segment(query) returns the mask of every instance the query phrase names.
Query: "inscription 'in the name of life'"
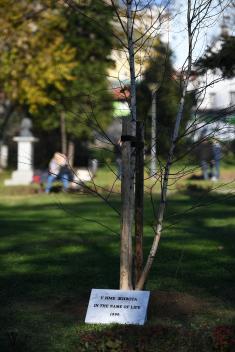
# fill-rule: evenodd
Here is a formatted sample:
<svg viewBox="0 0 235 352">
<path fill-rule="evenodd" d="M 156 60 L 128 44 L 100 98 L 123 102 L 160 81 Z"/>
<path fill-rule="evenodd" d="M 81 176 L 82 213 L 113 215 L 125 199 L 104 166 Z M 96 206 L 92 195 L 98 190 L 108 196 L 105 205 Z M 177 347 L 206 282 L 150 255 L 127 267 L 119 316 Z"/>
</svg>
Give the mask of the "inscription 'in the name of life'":
<svg viewBox="0 0 235 352">
<path fill-rule="evenodd" d="M 114 300 L 119 301 L 127 301 L 124 303 L 131 303 L 133 304 L 114 304 L 106 303 L 94 304 L 93 307 L 96 308 L 100 307 L 101 308 L 121 309 L 126 309 L 137 310 L 141 308 L 139 305 L 134 305 L 133 303 L 137 301 L 138 301 L 137 298 L 133 297 L 122 297 L 104 296 L 100 296 L 101 300 L 109 301 L 109 302 Z M 110 316 L 118 316 L 121 315 L 117 312 L 112 312 L 111 311 Z"/>
</svg>

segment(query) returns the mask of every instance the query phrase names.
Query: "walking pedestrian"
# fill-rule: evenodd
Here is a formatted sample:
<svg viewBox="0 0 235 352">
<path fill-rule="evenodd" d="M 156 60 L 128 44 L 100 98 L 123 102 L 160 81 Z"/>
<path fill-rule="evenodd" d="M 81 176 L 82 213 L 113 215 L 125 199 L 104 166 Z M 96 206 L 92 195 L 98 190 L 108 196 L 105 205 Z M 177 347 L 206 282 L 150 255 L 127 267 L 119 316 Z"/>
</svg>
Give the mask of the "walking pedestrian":
<svg viewBox="0 0 235 352">
<path fill-rule="evenodd" d="M 219 180 L 220 176 L 220 169 L 221 153 L 221 146 L 218 140 L 214 139 L 212 143 L 213 160 L 212 161 L 212 181 L 216 181 Z"/>
</svg>

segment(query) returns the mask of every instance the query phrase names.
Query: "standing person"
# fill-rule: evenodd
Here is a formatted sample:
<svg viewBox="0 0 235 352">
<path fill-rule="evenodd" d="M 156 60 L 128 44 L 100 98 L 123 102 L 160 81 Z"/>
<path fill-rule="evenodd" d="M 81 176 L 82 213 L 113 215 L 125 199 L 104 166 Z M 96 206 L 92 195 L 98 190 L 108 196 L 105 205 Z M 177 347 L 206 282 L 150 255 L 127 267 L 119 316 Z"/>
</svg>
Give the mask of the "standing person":
<svg viewBox="0 0 235 352">
<path fill-rule="evenodd" d="M 219 180 L 220 176 L 220 169 L 221 151 L 221 147 L 220 143 L 216 140 L 214 138 L 212 146 L 213 156 L 212 164 L 213 166 L 212 177 L 212 181 L 216 181 Z"/>
<path fill-rule="evenodd" d="M 120 179 L 121 179 L 122 173 L 122 158 L 121 147 L 122 143 L 120 139 L 119 139 L 117 143 L 114 145 L 114 149 L 115 159 L 117 167 L 117 178 Z"/>
<path fill-rule="evenodd" d="M 199 158 L 200 164 L 202 171 L 203 178 L 204 180 L 208 180 L 210 175 L 209 172 L 209 170 L 211 166 L 211 162 L 213 159 L 213 154 L 212 143 L 208 139 L 204 139 L 200 144 L 198 150 L 199 148 Z"/>
<path fill-rule="evenodd" d="M 50 161 L 49 166 L 49 172 L 47 180 L 47 183 L 45 191 L 47 193 L 49 193 L 51 189 L 53 182 L 57 179 L 61 180 L 63 184 L 63 191 L 67 191 L 69 184 L 69 176 L 67 170 L 67 159 L 65 155 L 61 153 L 57 152 L 56 152 L 53 157 Z"/>
</svg>

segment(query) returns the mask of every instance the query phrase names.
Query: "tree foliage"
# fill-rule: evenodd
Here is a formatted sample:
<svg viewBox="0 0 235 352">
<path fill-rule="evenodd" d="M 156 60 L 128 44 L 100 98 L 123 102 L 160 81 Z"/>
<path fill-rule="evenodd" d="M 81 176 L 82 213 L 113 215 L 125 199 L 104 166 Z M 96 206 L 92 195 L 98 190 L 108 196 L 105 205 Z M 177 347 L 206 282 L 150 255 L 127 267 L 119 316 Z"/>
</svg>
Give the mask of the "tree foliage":
<svg viewBox="0 0 235 352">
<path fill-rule="evenodd" d="M 235 62 L 234 58 L 235 46 L 235 36 L 223 36 L 221 39 L 221 46 L 219 50 L 217 50 L 213 47 L 209 47 L 205 53 L 204 57 L 200 58 L 197 63 L 197 67 L 199 68 L 199 72 L 203 74 L 208 70 L 213 70 L 220 69 L 222 73 L 224 78 L 231 78 L 235 76 Z"/>
<path fill-rule="evenodd" d="M 1 44 L 0 65 L 0 89 L 5 92 L 9 100 L 15 103 L 36 118 L 36 126 L 46 129 L 56 128 L 60 125 L 59 113 L 66 110 L 66 129 L 68 133 L 77 136 L 90 134 L 91 120 L 101 120 L 105 123 L 110 116 L 111 108 L 111 97 L 107 93 L 108 87 L 106 73 L 111 61 L 107 59 L 112 47 L 110 22 L 112 14 L 102 1 L 92 0 L 89 5 L 83 4 L 78 6 L 80 11 L 74 11 L 62 2 L 47 0 L 37 0 L 33 1 L 21 0 L 15 2 L 11 0 L 0 0 L 0 23 L 3 35 Z M 103 24 L 102 31 L 97 29 L 93 22 L 94 18 Z"/>
<path fill-rule="evenodd" d="M 68 23 L 68 30 L 65 36 L 65 40 L 73 47 L 77 48 L 76 57 L 80 64 L 76 66 L 74 73 L 77 79 L 69 87 L 66 95 L 63 100 L 63 104 L 66 108 L 67 114 L 67 127 L 69 132 L 75 133 L 80 136 L 89 135 L 92 128 L 97 129 L 105 127 L 110 120 L 112 109 L 112 98 L 107 77 L 108 68 L 114 64 L 109 56 L 113 47 L 112 28 L 111 24 L 112 14 L 110 7 L 105 5 L 101 0 L 93 0 L 88 3 L 81 3 L 76 5 L 76 12 L 71 7 L 64 10 L 65 17 Z M 79 128 L 74 131 L 74 122 L 79 123 Z"/>
<path fill-rule="evenodd" d="M 37 1 L 30 2 L 22 0 L 15 2 L 8 0 L 1 0 L 0 13 L 0 22 L 3 33 L 1 48 L 0 63 L 0 76 L 1 88 L 7 95 L 10 100 L 16 102 L 20 105 L 28 106 L 30 112 L 35 113 L 40 106 L 52 106 L 56 105 L 55 95 L 48 93 L 51 91 L 64 92 L 66 88 L 66 83 L 75 79 L 73 72 L 74 67 L 78 64 L 75 60 L 75 48 L 65 42 L 63 32 L 66 31 L 67 24 L 56 7 L 52 6 L 50 1 Z"/>
</svg>

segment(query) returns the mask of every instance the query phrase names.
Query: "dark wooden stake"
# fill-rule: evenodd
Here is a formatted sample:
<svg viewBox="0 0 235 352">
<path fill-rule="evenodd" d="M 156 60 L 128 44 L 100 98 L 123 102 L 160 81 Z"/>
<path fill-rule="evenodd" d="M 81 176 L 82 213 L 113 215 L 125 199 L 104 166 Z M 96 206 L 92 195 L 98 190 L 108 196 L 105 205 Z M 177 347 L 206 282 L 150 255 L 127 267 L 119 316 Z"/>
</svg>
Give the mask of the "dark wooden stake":
<svg viewBox="0 0 235 352">
<path fill-rule="evenodd" d="M 136 175 L 135 173 L 136 178 L 135 197 L 135 283 L 137 283 L 141 275 L 143 267 L 143 220 L 144 198 L 144 129 L 142 121 L 137 121 L 136 126 L 136 165 L 135 169 Z"/>
</svg>

